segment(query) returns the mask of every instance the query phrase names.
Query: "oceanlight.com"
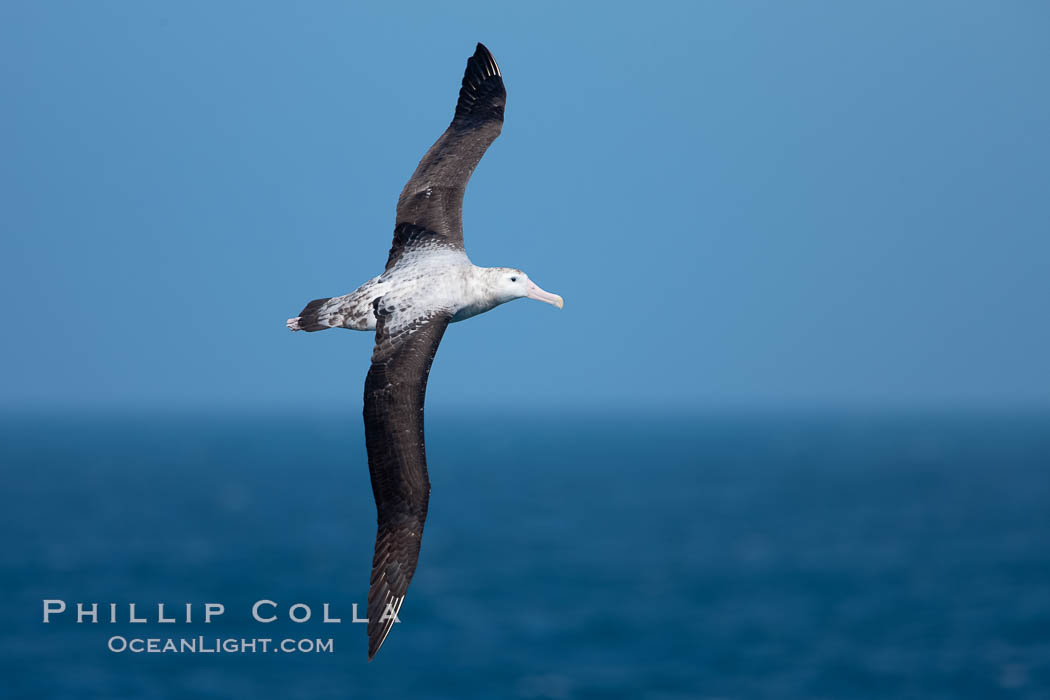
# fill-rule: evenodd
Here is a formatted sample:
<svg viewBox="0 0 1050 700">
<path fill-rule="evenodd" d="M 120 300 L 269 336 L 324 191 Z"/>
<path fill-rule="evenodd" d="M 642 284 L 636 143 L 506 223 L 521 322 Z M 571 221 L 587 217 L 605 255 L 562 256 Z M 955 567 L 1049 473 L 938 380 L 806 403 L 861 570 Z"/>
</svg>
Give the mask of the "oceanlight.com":
<svg viewBox="0 0 1050 700">
<path fill-rule="evenodd" d="M 109 638 L 108 648 L 111 652 L 152 653 L 264 653 L 268 652 L 287 653 L 334 653 L 334 642 L 332 638 L 322 639 L 284 639 L 276 642 L 270 638 L 208 638 L 201 636 L 194 638 L 133 638 L 129 639 L 119 635 Z"/>
<path fill-rule="evenodd" d="M 44 599 L 42 603 L 42 622 L 47 625 L 60 622 L 83 625 L 129 624 L 134 625 L 210 625 L 222 619 L 227 613 L 226 605 L 218 602 L 144 605 L 133 603 L 67 602 L 61 599 Z M 232 654 L 241 653 L 313 654 L 334 653 L 334 640 L 330 637 L 307 637 L 276 639 L 272 637 L 221 637 L 213 635 L 127 636 L 117 634 L 108 637 L 107 648 L 114 653 Z M 300 602 L 285 606 L 264 597 L 242 610 L 239 618 L 255 624 L 266 625 L 285 619 L 298 625 L 317 624 L 324 626 L 343 624 L 344 618 L 327 602 L 315 607 Z M 368 619 L 359 615 L 358 603 L 351 606 L 346 621 L 352 624 L 368 624 Z M 392 605 L 388 604 L 379 617 L 379 622 L 400 622 Z"/>
</svg>

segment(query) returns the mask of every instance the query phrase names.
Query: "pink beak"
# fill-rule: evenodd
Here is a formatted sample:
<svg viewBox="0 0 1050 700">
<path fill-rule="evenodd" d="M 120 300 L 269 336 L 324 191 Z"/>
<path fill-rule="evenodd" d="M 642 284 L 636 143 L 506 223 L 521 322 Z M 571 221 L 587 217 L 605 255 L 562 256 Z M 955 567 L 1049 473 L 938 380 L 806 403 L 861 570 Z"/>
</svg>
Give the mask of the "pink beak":
<svg viewBox="0 0 1050 700">
<path fill-rule="evenodd" d="M 556 294 L 549 293 L 541 288 L 530 280 L 528 280 L 526 297 L 551 304 L 561 309 L 564 303 L 562 297 Z"/>
</svg>

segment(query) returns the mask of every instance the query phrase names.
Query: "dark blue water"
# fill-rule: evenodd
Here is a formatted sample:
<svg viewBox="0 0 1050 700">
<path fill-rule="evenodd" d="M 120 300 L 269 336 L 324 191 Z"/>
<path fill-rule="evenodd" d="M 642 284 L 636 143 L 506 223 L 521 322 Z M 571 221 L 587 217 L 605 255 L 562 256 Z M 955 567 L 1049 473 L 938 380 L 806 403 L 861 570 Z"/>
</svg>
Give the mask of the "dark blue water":
<svg viewBox="0 0 1050 700">
<path fill-rule="evenodd" d="M 433 492 L 420 566 L 395 629 L 375 661 L 368 664 L 364 626 L 350 623 L 352 602 L 365 602 L 375 520 L 357 412 L 347 408 L 345 415 L 246 417 L 214 415 L 4 418 L 2 424 L 2 681 L 5 697 L 558 698 L 903 698 L 1050 697 L 1050 418 L 1030 415 L 846 415 L 645 417 L 564 416 L 551 420 L 432 416 L 428 425 Z M 112 636 L 332 638 L 334 653 L 140 654 L 109 652 L 106 641 Z M 70 612 L 46 625 L 40 620 L 45 597 L 73 602 L 135 603 L 153 619 L 157 604 L 222 602 L 228 612 L 213 624 L 181 624 L 74 624 Z M 311 605 L 315 618 L 305 624 L 252 622 L 249 607 L 260 598 Z M 343 624 L 318 622 L 325 601 Z"/>
</svg>

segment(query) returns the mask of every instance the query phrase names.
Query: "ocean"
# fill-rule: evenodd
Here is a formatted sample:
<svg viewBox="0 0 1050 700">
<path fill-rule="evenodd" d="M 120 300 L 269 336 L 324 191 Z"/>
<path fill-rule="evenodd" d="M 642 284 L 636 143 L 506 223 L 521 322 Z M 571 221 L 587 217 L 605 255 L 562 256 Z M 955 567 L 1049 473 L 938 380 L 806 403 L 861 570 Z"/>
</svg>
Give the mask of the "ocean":
<svg viewBox="0 0 1050 700">
<path fill-rule="evenodd" d="M 1050 698 L 1050 415 L 1015 413 L 750 413 L 653 416 L 572 413 L 543 418 L 430 412 L 427 427 L 432 496 L 419 567 L 393 632 L 375 660 L 367 663 L 365 625 L 352 622 L 353 603 L 364 613 L 375 526 L 359 410 L 351 406 L 328 414 L 238 415 L 223 412 L 5 416 L 0 422 L 3 536 L 1 694 L 10 698 L 920 698 Z M 157 653 L 110 650 L 112 644 L 149 638 L 269 639 L 331 643 L 319 651 Z M 76 622 L 77 603 L 100 603 L 100 622 Z M 157 603 L 180 616 L 190 603 L 192 622 L 158 623 Z M 68 610 L 43 623 L 44 600 L 64 600 Z M 288 621 L 289 609 L 299 602 L 311 610 L 308 622 Z M 206 602 L 223 604 L 224 613 L 205 625 L 202 611 Z M 262 599 L 263 612 L 279 620 L 258 623 L 250 611 Z M 148 621 L 128 622 L 129 602 Z M 118 622 L 108 622 L 109 603 L 117 603 Z M 324 604 L 340 623 L 322 621 Z"/>
</svg>

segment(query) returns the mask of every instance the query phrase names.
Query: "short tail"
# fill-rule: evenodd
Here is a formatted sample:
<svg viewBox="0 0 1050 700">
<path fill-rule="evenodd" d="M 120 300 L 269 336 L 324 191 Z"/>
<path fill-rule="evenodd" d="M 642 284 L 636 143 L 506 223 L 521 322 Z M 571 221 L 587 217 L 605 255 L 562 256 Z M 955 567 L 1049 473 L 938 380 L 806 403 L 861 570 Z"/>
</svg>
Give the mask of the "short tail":
<svg viewBox="0 0 1050 700">
<path fill-rule="evenodd" d="M 288 319 L 287 324 L 288 329 L 294 332 L 301 330 L 309 332 L 324 330 L 331 327 L 320 320 L 321 308 L 332 298 L 324 298 L 314 300 L 308 303 L 296 318 Z"/>
</svg>

